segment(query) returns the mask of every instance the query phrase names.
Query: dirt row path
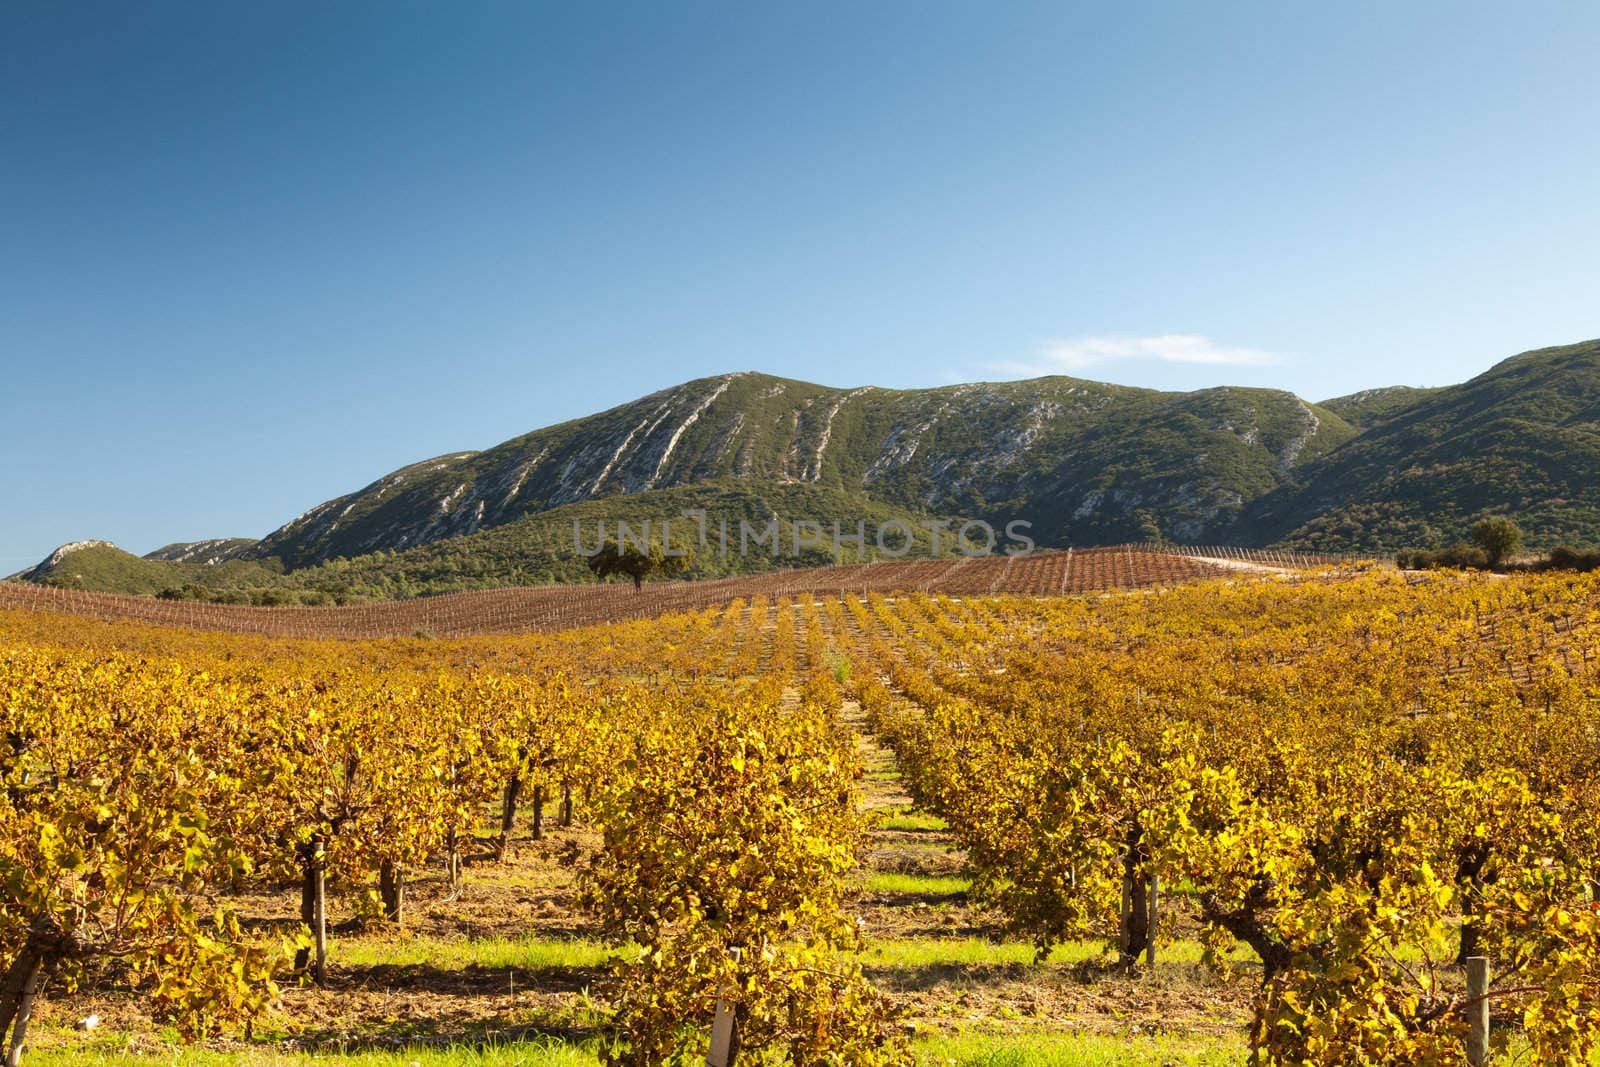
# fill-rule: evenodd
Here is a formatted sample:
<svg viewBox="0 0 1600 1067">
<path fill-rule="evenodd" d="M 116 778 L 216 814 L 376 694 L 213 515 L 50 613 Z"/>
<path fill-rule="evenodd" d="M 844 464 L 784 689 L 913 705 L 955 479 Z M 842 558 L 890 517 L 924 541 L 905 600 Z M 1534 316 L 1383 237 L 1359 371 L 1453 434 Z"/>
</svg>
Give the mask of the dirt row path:
<svg viewBox="0 0 1600 1067">
<path fill-rule="evenodd" d="M 969 937 L 981 934 L 969 909 L 965 887 L 959 878 L 966 857 L 941 823 L 916 810 L 904 784 L 895 755 L 870 732 L 858 703 L 845 703 L 841 718 L 855 732 L 864 772 L 857 804 L 868 821 L 862 852 L 862 882 L 859 912 L 870 938 Z"/>
<path fill-rule="evenodd" d="M 844 701 L 841 713 L 841 720 L 854 731 L 865 772 L 859 804 L 862 811 L 871 814 L 898 809 L 910 809 L 913 800 L 904 788 L 894 754 L 877 740 L 876 736 L 868 731 L 865 714 L 857 701 Z"/>
<path fill-rule="evenodd" d="M 1219 989 L 1197 963 L 1165 963 L 1155 972 L 1120 973 L 1090 946 L 1068 946 L 1063 958 L 1034 964 L 1030 944 L 994 941 L 995 927 L 970 901 L 963 871 L 965 856 L 942 822 L 916 810 L 906 790 L 894 754 L 871 733 L 857 703 L 846 702 L 840 718 L 855 731 L 864 771 L 857 802 L 869 819 L 862 851 L 862 888 L 857 909 L 869 944 L 863 966 L 874 983 L 895 998 L 915 1032 L 984 1032 L 1021 1038 L 1068 1033 L 1126 1037 L 1162 1032 L 1204 1048 L 1213 1040 L 1236 1041 L 1247 1017 L 1242 989 Z"/>
</svg>

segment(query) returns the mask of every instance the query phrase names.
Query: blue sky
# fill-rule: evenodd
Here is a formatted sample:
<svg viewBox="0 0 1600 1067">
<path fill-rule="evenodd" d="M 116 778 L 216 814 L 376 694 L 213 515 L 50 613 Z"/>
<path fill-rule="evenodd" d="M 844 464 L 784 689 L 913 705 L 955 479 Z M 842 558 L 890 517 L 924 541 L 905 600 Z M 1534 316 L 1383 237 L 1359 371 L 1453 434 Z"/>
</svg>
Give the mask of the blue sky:
<svg viewBox="0 0 1600 1067">
<path fill-rule="evenodd" d="M 62 541 L 102 536 L 140 553 L 172 540 L 263 533 L 311 506 L 424 456 L 481 447 L 693 377 L 747 368 L 838 385 L 923 386 L 1054 371 L 1173 390 L 1225 383 L 1280 386 L 1316 400 L 1376 385 L 1458 382 L 1521 350 L 1600 336 L 1600 98 L 1594 75 L 1600 8 L 1590 3 L 1273 3 L 428 4 L 8 2 L 0 17 L 0 575 L 37 560 Z"/>
</svg>

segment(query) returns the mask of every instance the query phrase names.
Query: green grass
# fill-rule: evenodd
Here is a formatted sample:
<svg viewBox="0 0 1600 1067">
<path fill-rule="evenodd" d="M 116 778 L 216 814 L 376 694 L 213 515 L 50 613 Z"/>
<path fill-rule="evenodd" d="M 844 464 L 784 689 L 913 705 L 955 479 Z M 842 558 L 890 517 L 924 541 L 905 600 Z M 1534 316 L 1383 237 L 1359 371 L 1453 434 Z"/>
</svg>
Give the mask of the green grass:
<svg viewBox="0 0 1600 1067">
<path fill-rule="evenodd" d="M 861 957 L 865 966 L 912 969 L 951 965 L 992 965 L 1033 963 L 1035 950 L 1031 943 L 1020 941 L 995 942 L 975 937 L 951 938 L 917 937 L 871 941 Z M 1096 941 L 1075 941 L 1055 946 L 1047 959 L 1051 963 L 1077 963 L 1114 955 L 1105 953 L 1103 943 Z M 1203 954 L 1199 942 L 1181 941 L 1161 946 L 1158 955 L 1158 963 L 1199 963 Z"/>
<path fill-rule="evenodd" d="M 953 938 L 914 938 L 872 941 L 861 956 L 865 966 L 912 969 L 951 964 L 994 964 L 1031 963 L 1035 957 L 1033 945 L 1022 942 L 993 942 L 977 937 Z M 1062 953 L 1074 946 L 1057 946 L 1050 959 L 1067 958 Z"/>
<path fill-rule="evenodd" d="M 1134 1065 L 1199 1067 L 1203 1065 L 1236 1065 L 1243 1060 L 1244 1046 L 1242 1040 L 1159 1035 L 1115 1036 L 1067 1034 L 1029 1035 L 1025 1037 L 1002 1037 L 975 1035 L 931 1039 L 917 1043 L 918 1062 L 929 1067 L 1103 1067 Z"/>
<path fill-rule="evenodd" d="M 450 940 L 419 938 L 390 941 L 350 941 L 336 945 L 335 963 L 349 967 L 398 966 L 426 966 L 448 971 L 473 966 L 489 969 L 593 969 L 603 966 L 622 949 L 594 940 L 529 937 Z M 871 941 L 862 955 L 863 963 L 875 967 L 916 968 L 949 965 L 992 965 L 1032 963 L 1035 948 L 1025 941 L 992 941 L 977 937 L 915 937 Z M 1056 945 L 1047 961 L 1053 963 L 1077 963 L 1102 957 L 1103 943 L 1085 940 Z M 1163 963 L 1200 963 L 1202 949 L 1198 942 L 1182 941 L 1161 946 L 1158 959 Z"/>
<path fill-rule="evenodd" d="M 960 877 L 888 872 L 874 872 L 867 875 L 862 884 L 867 892 L 900 894 L 914 896 L 950 896 L 964 894 L 970 890 L 970 880 Z"/>
<path fill-rule="evenodd" d="M 446 970 L 475 966 L 488 969 L 595 969 L 623 950 L 598 941 L 529 937 L 452 940 L 421 938 L 390 941 L 350 941 L 336 945 L 335 963 L 349 967 L 398 966 L 425 966 Z M 977 937 L 916 937 L 870 941 L 861 959 L 873 967 L 916 968 L 944 965 L 991 965 L 1033 962 L 1034 946 L 1025 941 L 992 941 Z M 1055 946 L 1047 961 L 1054 963 L 1077 963 L 1102 957 L 1103 943 L 1096 941 L 1075 941 Z M 1158 959 L 1163 963 L 1199 963 L 1202 950 L 1197 942 L 1183 941 L 1161 946 Z"/>
<path fill-rule="evenodd" d="M 603 966 L 619 949 L 595 940 L 526 937 L 471 939 L 457 941 L 426 938 L 387 941 L 354 940 L 336 945 L 334 959 L 337 964 L 350 967 L 395 966 L 426 966 L 439 969 L 456 969 L 471 965 L 492 969 L 520 969 L 531 970 L 555 968 L 588 969 Z"/>
<path fill-rule="evenodd" d="M 948 830 L 948 825 L 944 819 L 926 812 L 914 811 L 897 811 L 882 818 L 878 825 L 882 830 L 914 832 L 942 832 Z"/>
</svg>

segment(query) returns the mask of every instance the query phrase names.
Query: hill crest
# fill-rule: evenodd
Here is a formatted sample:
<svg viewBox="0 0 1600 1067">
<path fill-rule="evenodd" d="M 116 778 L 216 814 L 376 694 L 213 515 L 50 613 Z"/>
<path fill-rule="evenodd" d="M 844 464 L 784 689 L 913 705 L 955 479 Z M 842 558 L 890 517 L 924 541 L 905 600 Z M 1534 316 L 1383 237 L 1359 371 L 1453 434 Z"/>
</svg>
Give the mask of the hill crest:
<svg viewBox="0 0 1600 1067">
<path fill-rule="evenodd" d="M 475 451 L 452 452 L 403 466 L 348 494 L 321 503 L 260 539 L 228 538 L 164 546 L 145 561 L 182 568 L 170 578 L 214 585 L 209 568 L 228 567 L 252 581 L 333 588 L 348 580 L 376 595 L 407 595 L 520 581 L 580 580 L 586 575 L 561 527 L 606 515 L 667 518 L 687 507 L 726 517 L 836 518 L 1026 520 L 1044 547 L 1159 540 L 1367 551 L 1459 539 L 1474 517 L 1496 511 L 1524 518 L 1531 544 L 1590 540 L 1600 517 L 1600 452 L 1594 424 L 1600 409 L 1600 341 L 1524 352 L 1457 386 L 1372 388 L 1317 404 L 1280 390 L 1234 387 L 1168 392 L 1060 376 L 904 390 L 867 386 L 845 389 L 746 371 L 700 378 Z M 26 572 L 35 580 L 52 581 L 58 559 Z"/>
</svg>

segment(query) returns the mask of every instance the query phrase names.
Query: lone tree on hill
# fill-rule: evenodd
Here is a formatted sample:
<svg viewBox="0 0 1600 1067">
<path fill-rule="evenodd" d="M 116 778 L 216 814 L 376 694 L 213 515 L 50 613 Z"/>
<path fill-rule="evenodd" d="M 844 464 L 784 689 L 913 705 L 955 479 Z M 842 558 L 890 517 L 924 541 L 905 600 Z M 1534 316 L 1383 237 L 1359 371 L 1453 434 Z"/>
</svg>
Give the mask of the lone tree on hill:
<svg viewBox="0 0 1600 1067">
<path fill-rule="evenodd" d="M 1504 516 L 1490 516 L 1479 521 L 1470 529 L 1473 543 L 1483 550 L 1491 566 L 1498 567 L 1506 559 L 1516 553 L 1521 544 L 1522 532 L 1514 521 Z"/>
<path fill-rule="evenodd" d="M 642 583 L 649 578 L 681 575 L 688 571 L 693 557 L 687 548 L 674 547 L 671 553 L 660 543 L 652 541 L 645 550 L 633 542 L 608 539 L 595 554 L 587 558 L 588 567 L 599 579 L 604 580 L 616 575 L 625 575 L 633 581 L 636 592 L 642 591 Z"/>
</svg>

